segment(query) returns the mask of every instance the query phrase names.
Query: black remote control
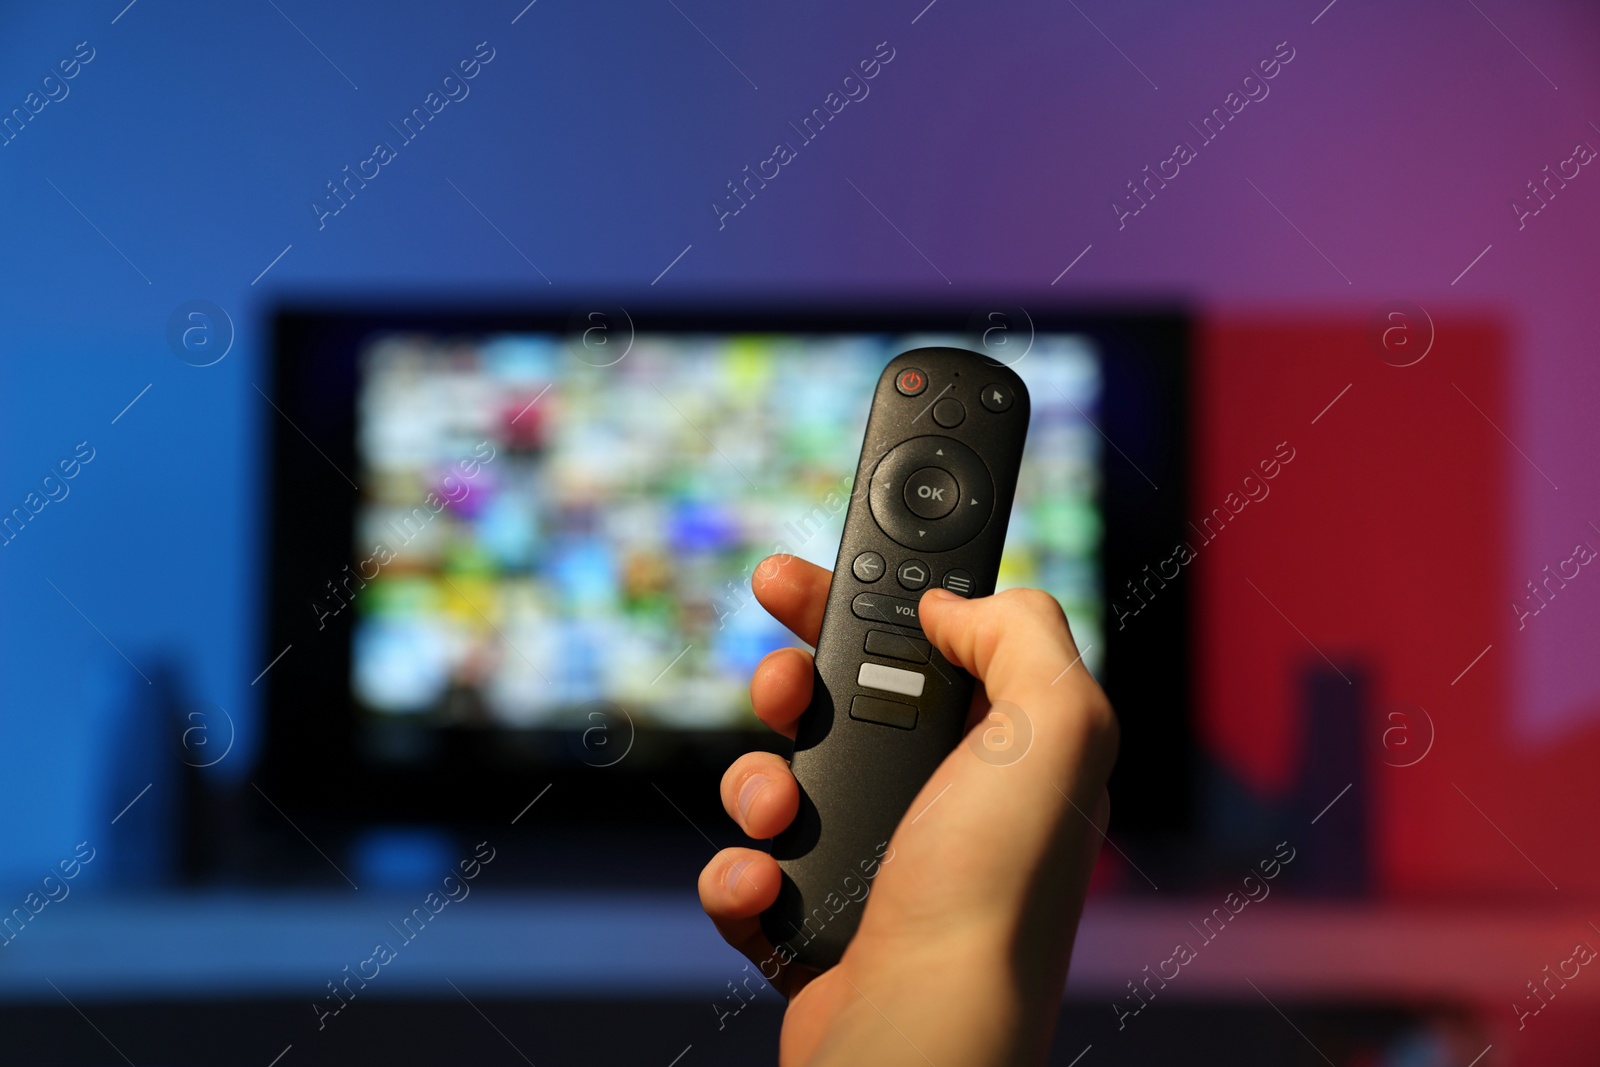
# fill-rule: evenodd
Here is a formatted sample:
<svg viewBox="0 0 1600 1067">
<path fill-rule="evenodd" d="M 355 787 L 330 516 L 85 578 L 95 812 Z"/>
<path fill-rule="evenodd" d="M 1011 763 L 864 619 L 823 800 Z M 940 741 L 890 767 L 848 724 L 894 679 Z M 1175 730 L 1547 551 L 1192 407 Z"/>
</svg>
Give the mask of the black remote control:
<svg viewBox="0 0 1600 1067">
<path fill-rule="evenodd" d="M 993 593 L 1029 421 L 1030 401 L 1019 375 L 986 357 L 956 348 L 926 347 L 908 351 L 891 361 L 877 384 L 816 651 L 813 698 L 799 722 L 792 763 L 801 798 L 797 818 L 772 844 L 784 878 L 777 900 L 761 917 L 763 931 L 783 956 L 819 969 L 834 966 L 855 933 L 867 895 L 894 830 L 922 786 L 963 736 L 975 682 L 972 677 L 949 663 L 922 637 L 917 612 L 922 591 L 939 585 L 966 598 Z"/>
</svg>

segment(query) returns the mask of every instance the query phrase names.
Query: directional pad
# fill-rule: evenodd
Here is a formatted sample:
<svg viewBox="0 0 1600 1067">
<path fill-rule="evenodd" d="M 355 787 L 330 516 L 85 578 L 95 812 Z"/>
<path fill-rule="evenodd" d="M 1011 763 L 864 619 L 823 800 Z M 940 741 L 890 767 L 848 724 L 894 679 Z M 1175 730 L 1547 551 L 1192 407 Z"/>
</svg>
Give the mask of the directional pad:
<svg viewBox="0 0 1600 1067">
<path fill-rule="evenodd" d="M 929 552 L 945 551 L 967 543 L 986 526 L 994 507 L 994 487 L 986 465 L 972 449 L 950 438 L 926 435 L 905 441 L 890 451 L 879 464 L 871 479 L 869 503 L 876 522 L 890 538 L 903 546 Z"/>
</svg>

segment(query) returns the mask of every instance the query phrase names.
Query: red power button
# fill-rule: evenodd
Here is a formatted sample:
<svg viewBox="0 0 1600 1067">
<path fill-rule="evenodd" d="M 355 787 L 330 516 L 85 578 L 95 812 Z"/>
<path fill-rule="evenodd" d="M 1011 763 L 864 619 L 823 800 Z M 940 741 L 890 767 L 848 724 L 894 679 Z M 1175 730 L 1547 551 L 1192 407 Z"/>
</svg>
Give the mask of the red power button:
<svg viewBox="0 0 1600 1067">
<path fill-rule="evenodd" d="M 927 378 L 923 371 L 916 369 L 905 369 L 900 372 L 896 380 L 896 388 L 901 394 L 909 397 L 919 395 L 927 388 Z"/>
</svg>

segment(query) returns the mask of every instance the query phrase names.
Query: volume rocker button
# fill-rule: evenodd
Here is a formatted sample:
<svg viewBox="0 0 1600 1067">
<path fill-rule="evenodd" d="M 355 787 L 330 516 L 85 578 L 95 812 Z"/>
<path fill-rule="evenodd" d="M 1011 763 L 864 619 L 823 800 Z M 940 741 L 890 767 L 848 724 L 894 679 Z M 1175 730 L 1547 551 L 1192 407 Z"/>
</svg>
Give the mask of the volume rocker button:
<svg viewBox="0 0 1600 1067">
<path fill-rule="evenodd" d="M 863 593 L 857 595 L 852 602 L 852 613 L 858 617 L 869 621 L 890 623 L 896 625 L 920 628 L 917 601 L 874 593 Z"/>
</svg>

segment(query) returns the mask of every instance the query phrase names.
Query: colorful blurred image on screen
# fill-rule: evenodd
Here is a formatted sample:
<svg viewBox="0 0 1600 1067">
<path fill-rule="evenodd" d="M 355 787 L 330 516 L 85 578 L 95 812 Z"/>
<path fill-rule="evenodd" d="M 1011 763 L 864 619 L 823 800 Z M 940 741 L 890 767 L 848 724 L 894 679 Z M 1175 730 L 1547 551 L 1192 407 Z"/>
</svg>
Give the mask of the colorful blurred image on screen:
<svg viewBox="0 0 1600 1067">
<path fill-rule="evenodd" d="M 771 552 L 785 551 L 832 569 L 873 390 L 885 363 L 906 348 L 959 338 L 876 335 L 640 335 L 622 360 L 585 362 L 560 335 L 509 334 L 477 337 L 390 335 L 374 338 L 362 355 L 358 437 L 360 499 L 353 547 L 363 579 L 353 634 L 351 686 L 368 724 L 519 729 L 581 726 L 586 707 L 619 706 L 641 727 L 721 729 L 757 726 L 746 695 L 750 672 L 767 651 L 798 643 L 753 600 L 749 586 L 757 564 Z M 1098 357 L 1086 338 L 1041 335 L 1014 366 L 1032 394 L 1032 422 L 997 587 L 1036 586 L 1053 593 L 1066 608 L 1091 671 L 1100 663 L 1102 616 L 1099 564 L 1102 525 L 1097 503 L 1101 438 L 1092 424 L 1101 387 Z"/>
</svg>

